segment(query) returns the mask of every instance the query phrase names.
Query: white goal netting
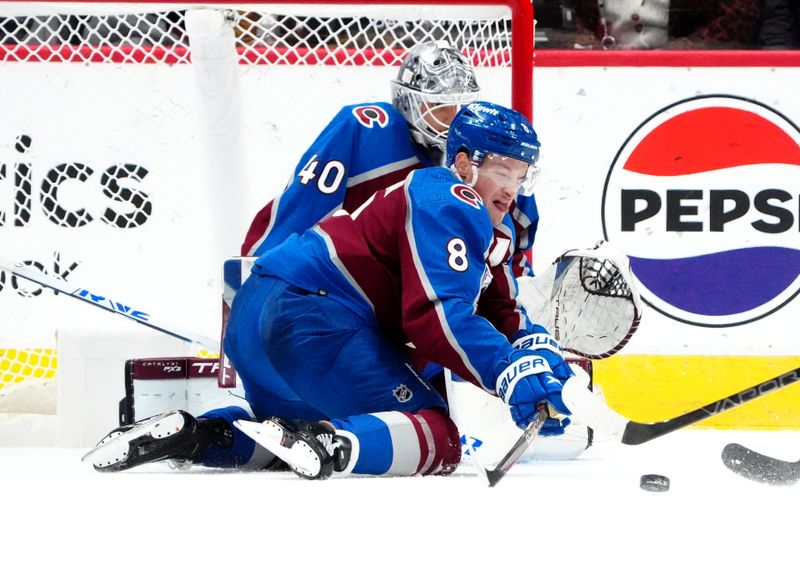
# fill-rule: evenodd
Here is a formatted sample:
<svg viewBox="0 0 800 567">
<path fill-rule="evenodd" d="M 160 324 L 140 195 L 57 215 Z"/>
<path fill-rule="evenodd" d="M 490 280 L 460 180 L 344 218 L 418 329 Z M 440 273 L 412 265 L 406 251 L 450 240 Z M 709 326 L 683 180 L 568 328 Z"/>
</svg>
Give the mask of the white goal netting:
<svg viewBox="0 0 800 567">
<path fill-rule="evenodd" d="M 432 39 L 450 41 L 473 60 L 485 98 L 531 113 L 530 57 L 533 38 L 530 2 L 510 1 L 507 6 L 460 5 L 456 2 L 286 4 L 236 3 L 0 2 L 0 221 L 1 257 L 11 263 L 21 261 L 86 288 L 95 287 L 120 309 L 140 308 L 208 336 L 218 335 L 221 259 L 235 255 L 253 214 L 279 192 L 304 150 L 341 105 L 389 99 L 389 83 L 409 46 Z M 102 333 L 131 324 L 0 271 L 0 412 L 55 412 L 54 396 L 35 393 L 54 390 L 59 366 L 57 331 L 64 328 Z"/>
</svg>

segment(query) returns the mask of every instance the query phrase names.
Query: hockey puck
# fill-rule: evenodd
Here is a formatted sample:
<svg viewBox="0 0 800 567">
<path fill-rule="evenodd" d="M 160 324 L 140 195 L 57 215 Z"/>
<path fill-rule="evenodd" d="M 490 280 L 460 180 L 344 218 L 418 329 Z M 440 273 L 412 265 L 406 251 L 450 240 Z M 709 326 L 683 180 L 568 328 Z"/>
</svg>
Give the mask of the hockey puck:
<svg viewBox="0 0 800 567">
<path fill-rule="evenodd" d="M 668 477 L 656 474 L 646 474 L 641 476 L 640 483 L 640 487 L 644 490 L 654 492 L 664 492 L 669 490 L 670 486 L 670 481 Z"/>
</svg>

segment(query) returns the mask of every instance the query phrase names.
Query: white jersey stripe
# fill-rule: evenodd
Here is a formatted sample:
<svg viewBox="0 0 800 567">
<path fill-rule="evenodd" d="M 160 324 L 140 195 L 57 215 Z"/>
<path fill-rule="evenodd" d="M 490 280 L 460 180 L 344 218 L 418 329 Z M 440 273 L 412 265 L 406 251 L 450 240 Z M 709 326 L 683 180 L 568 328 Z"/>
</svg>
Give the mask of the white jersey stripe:
<svg viewBox="0 0 800 567">
<path fill-rule="evenodd" d="M 392 443 L 393 457 L 391 467 L 383 474 L 390 475 L 399 475 L 406 476 L 416 474 L 421 456 L 420 442 L 414 425 L 406 414 L 396 411 L 373 413 L 371 414 L 385 423 L 389 431 Z"/>
<path fill-rule="evenodd" d="M 424 417 L 418 414 L 412 414 L 411 418 L 416 420 L 422 429 L 428 448 L 428 454 L 427 458 L 419 471 L 420 474 L 431 474 L 436 455 L 436 448 L 434 442 L 433 434 L 427 421 Z"/>
<path fill-rule="evenodd" d="M 512 214 L 512 216 L 518 224 L 526 228 L 518 235 L 520 248 L 525 249 L 530 245 L 529 240 L 529 236 L 527 228 L 531 225 L 531 219 L 518 207 L 516 207 Z"/>
<path fill-rule="evenodd" d="M 349 178 L 347 184 L 348 188 L 369 180 L 412 166 L 419 163 L 419 159 L 415 157 L 409 158 L 385 165 L 360 174 Z"/>
</svg>

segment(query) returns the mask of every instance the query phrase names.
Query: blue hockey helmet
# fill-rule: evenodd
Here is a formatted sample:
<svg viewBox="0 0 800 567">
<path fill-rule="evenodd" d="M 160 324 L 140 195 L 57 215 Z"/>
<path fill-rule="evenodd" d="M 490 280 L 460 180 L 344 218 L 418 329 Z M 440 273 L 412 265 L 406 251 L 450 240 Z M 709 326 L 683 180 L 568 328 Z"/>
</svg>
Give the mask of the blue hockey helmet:
<svg viewBox="0 0 800 567">
<path fill-rule="evenodd" d="M 518 111 L 485 101 L 476 101 L 462 108 L 455 116 L 450 126 L 447 139 L 445 165 L 450 166 L 454 164 L 456 154 L 464 150 L 473 162 L 480 166 L 487 155 L 493 154 L 522 161 L 529 165 L 528 174 L 520 188 L 520 194 L 531 195 L 538 171 L 538 163 L 540 152 L 540 143 L 537 135 L 529 121 Z"/>
</svg>

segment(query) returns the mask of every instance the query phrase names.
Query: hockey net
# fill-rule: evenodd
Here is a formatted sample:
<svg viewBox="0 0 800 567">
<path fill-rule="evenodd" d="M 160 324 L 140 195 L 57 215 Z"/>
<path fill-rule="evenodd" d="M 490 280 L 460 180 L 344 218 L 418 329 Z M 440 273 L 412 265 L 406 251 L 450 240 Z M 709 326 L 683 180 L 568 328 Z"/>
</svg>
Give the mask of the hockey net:
<svg viewBox="0 0 800 567">
<path fill-rule="evenodd" d="M 491 1 L 480 5 L 449 1 L 283 3 L 221 2 L 210 3 L 26 2 L 0 0 L 0 100 L 5 101 L 0 122 L 0 231 L 4 244 L 2 255 L 13 261 L 25 260 L 53 274 L 71 273 L 79 264 L 84 273 L 125 248 L 140 253 L 140 262 L 159 263 L 138 227 L 155 225 L 155 211 L 175 221 L 168 229 L 187 234 L 199 229 L 180 225 L 176 218 L 216 219 L 224 211 L 224 230 L 210 237 L 224 253 L 207 254 L 210 271 L 235 250 L 253 213 L 277 193 L 309 142 L 343 104 L 389 99 L 388 83 L 409 47 L 428 40 L 447 40 L 467 54 L 476 67 L 485 97 L 531 114 L 533 20 L 530 0 Z M 69 305 L 48 290 L 28 287 L 0 270 L 0 310 L 7 314 L 0 323 L 0 413 L 55 413 L 59 360 L 56 333 L 69 320 L 102 333 L 111 315 L 82 314 L 91 307 Z M 208 151 L 216 168 L 206 169 L 210 190 L 180 192 L 174 188 L 194 185 L 185 164 L 196 162 L 198 151 Z M 135 165 L 168 154 L 179 167 L 161 167 L 156 190 L 155 167 Z M 94 196 L 66 189 L 77 182 L 101 186 Z M 152 233 L 153 249 L 168 253 L 164 234 Z M 148 289 L 148 280 L 119 279 L 137 292 Z M 173 191 L 154 206 L 147 200 L 163 186 Z M 141 182 L 149 174 L 146 193 L 114 181 Z M 185 81 L 164 80 L 191 74 L 194 87 L 189 98 Z M 205 249 L 204 244 L 185 240 L 182 249 Z M 198 296 L 196 303 L 216 303 L 209 310 L 216 313 L 218 301 Z M 147 306 L 161 307 L 159 298 L 144 296 Z M 227 56 L 235 62 L 232 69 L 218 63 Z M 271 168 L 261 167 L 265 155 L 270 157 Z M 170 266 L 182 270 L 173 253 Z M 227 155 L 232 147 L 240 149 L 236 157 Z M 57 108 L 69 100 L 69 110 Z M 227 80 L 233 88 L 219 88 Z M 104 112 L 113 103 L 114 114 Z"/>
</svg>

